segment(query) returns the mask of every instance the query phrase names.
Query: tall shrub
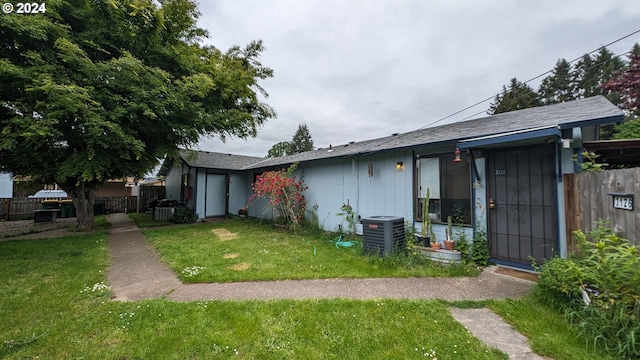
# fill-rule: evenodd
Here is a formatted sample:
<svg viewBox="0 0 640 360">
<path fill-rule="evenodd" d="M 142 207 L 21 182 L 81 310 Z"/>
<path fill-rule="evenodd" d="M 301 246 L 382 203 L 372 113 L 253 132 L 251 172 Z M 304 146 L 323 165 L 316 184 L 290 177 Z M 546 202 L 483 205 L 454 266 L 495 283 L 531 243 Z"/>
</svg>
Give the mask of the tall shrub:
<svg viewBox="0 0 640 360">
<path fill-rule="evenodd" d="M 291 228 L 298 228 L 303 224 L 306 207 L 306 200 L 303 193 L 308 188 L 301 179 L 297 179 L 293 174 L 297 167 L 297 164 L 292 164 L 287 170 L 271 171 L 266 172 L 258 176 L 252 187 L 253 193 L 249 200 L 250 205 L 256 198 L 264 198 L 268 199 L 271 206 L 285 222 Z"/>
<path fill-rule="evenodd" d="M 554 306 L 564 309 L 566 317 L 588 341 L 591 346 L 604 348 L 621 358 L 640 358 L 640 256 L 637 247 L 613 233 L 600 222 L 597 229 L 585 234 L 581 231 L 575 231 L 574 235 L 578 241 L 579 252 L 570 259 L 555 258 L 543 264 L 540 270 L 540 278 L 536 291 L 542 299 Z"/>
</svg>

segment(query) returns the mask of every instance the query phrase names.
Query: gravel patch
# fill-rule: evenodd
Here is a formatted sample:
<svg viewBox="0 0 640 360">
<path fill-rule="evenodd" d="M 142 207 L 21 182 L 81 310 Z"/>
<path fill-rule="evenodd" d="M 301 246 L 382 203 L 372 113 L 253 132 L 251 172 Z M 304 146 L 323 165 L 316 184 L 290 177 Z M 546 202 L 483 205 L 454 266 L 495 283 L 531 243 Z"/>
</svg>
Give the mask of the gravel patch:
<svg viewBox="0 0 640 360">
<path fill-rule="evenodd" d="M 8 238 L 26 234 L 35 233 L 52 230 L 66 228 L 77 224 L 77 218 L 60 218 L 53 222 L 36 223 L 32 220 L 4 221 L 0 221 L 0 238 Z"/>
</svg>

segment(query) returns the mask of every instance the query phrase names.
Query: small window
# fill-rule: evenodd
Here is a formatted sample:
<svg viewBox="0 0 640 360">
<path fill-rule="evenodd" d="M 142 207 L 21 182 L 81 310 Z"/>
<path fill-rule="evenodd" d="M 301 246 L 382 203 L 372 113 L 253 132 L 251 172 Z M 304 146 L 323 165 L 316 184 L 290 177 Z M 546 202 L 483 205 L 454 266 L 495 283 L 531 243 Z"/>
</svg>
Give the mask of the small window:
<svg viewBox="0 0 640 360">
<path fill-rule="evenodd" d="M 454 162 L 454 154 L 418 158 L 417 163 L 418 179 L 416 209 L 416 218 L 421 221 L 422 206 L 428 187 L 430 192 L 429 209 L 429 215 L 433 222 L 446 222 L 448 215 L 452 217 L 454 223 L 458 224 L 471 225 L 471 176 L 469 156 L 463 153 L 461 162 Z"/>
</svg>

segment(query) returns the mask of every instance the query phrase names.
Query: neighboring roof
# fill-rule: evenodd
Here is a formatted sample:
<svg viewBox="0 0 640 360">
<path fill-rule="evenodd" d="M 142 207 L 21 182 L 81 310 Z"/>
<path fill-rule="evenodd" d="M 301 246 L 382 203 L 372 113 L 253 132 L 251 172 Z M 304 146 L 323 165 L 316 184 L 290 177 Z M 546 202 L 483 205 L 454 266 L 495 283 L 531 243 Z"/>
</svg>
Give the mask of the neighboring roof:
<svg viewBox="0 0 640 360">
<path fill-rule="evenodd" d="M 264 158 L 213 152 L 203 151 L 198 151 L 180 150 L 180 157 L 189 167 L 229 170 L 239 170 L 263 160 Z"/>
<path fill-rule="evenodd" d="M 278 158 L 267 158 L 249 165 L 244 169 L 251 169 L 275 166 L 291 163 L 369 153 L 388 150 L 416 147 L 431 144 L 446 143 L 513 132 L 525 131 L 531 129 L 555 127 L 559 130 L 572 128 L 578 126 L 583 126 L 621 122 L 624 117 L 624 113 L 605 98 L 601 96 L 597 96 L 558 104 L 531 108 L 460 122 L 422 129 L 406 133 L 396 134 L 386 137 L 324 148 Z"/>
<path fill-rule="evenodd" d="M 600 156 L 596 159 L 598 163 L 607 163 L 609 166 L 614 167 L 623 165 L 629 167 L 635 167 L 640 166 L 640 139 L 627 139 L 623 140 L 610 140 L 592 141 L 584 142 L 583 146 L 587 151 L 595 153 Z"/>
<path fill-rule="evenodd" d="M 28 198 L 64 198 L 68 197 L 66 192 L 63 190 L 40 190 L 33 195 L 29 195 Z"/>
</svg>

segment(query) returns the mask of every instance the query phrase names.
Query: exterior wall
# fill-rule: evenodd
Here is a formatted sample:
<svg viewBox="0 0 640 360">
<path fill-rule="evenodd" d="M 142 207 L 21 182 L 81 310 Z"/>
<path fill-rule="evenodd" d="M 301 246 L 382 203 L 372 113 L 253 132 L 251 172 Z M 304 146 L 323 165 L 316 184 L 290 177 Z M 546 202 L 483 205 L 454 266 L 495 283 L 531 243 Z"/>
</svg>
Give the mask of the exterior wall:
<svg viewBox="0 0 640 360">
<path fill-rule="evenodd" d="M 196 213 L 200 219 L 205 218 L 205 207 L 206 185 L 206 171 L 203 169 L 193 169 L 190 174 L 190 178 L 194 178 L 193 195 L 193 206 Z"/>
<path fill-rule="evenodd" d="M 248 199 L 251 194 L 250 184 L 251 183 L 247 184 L 247 176 L 240 173 L 232 173 L 229 177 L 229 206 L 228 211 L 232 214 L 238 214 L 238 210 L 244 207 L 246 207 Z"/>
<path fill-rule="evenodd" d="M 8 173 L 0 173 L 0 198 L 12 198 L 13 196 L 13 184 L 12 175 Z"/>
<path fill-rule="evenodd" d="M 343 217 L 335 215 L 342 211 L 341 207 L 347 203 L 352 207 L 356 217 L 356 222 L 366 217 L 383 215 L 388 216 L 402 216 L 407 221 L 412 222 L 413 216 L 413 201 L 412 196 L 413 182 L 412 153 L 408 151 L 395 151 L 397 152 L 382 153 L 366 156 L 324 160 L 306 164 L 301 164 L 297 172 L 298 176 L 303 176 L 305 182 L 309 188 L 305 194 L 310 209 L 316 206 L 320 226 L 326 230 L 337 231 L 341 225 L 343 230 L 348 230 L 348 224 L 343 221 Z M 373 177 L 368 176 L 369 164 L 373 164 Z M 400 170 L 396 169 L 396 164 L 400 160 L 405 166 Z"/>
<path fill-rule="evenodd" d="M 165 198 L 173 200 L 181 200 L 182 174 L 182 166 L 172 166 L 166 175 L 165 190 Z"/>
</svg>

